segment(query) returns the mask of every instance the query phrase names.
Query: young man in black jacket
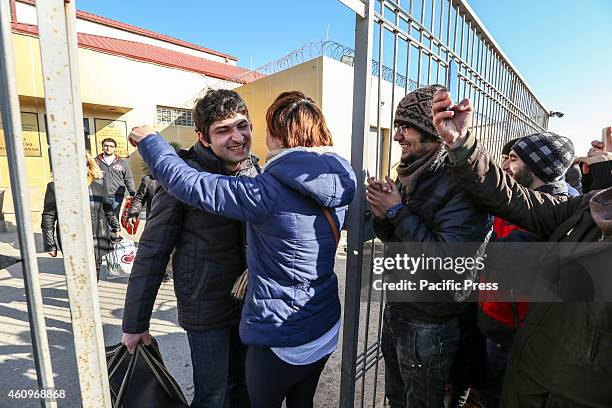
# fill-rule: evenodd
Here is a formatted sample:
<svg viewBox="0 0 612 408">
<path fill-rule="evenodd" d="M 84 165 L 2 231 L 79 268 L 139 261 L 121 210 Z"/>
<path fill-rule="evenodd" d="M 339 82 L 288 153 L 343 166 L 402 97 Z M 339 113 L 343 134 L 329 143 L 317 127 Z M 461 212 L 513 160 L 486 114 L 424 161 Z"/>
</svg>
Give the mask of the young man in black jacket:
<svg viewBox="0 0 612 408">
<path fill-rule="evenodd" d="M 191 208 L 170 196 L 159 186 L 139 244 L 139 248 L 127 289 L 123 321 L 123 341 L 131 352 L 138 343 L 150 343 L 149 323 L 156 295 L 163 277 L 170 255 L 174 249 L 173 262 L 174 284 L 177 301 L 179 323 L 187 332 L 192 357 L 194 388 L 193 407 L 249 406 L 244 379 L 244 348 L 238 335 L 238 325 L 240 318 L 240 305 L 231 295 L 232 285 L 246 268 L 244 230 L 241 222 Z M 193 114 L 199 139 L 193 147 L 181 153 L 181 157 L 193 168 L 219 174 L 242 176 L 253 176 L 259 173 L 257 159 L 250 154 L 252 141 L 251 126 L 246 105 L 237 93 L 227 90 L 211 90 L 195 105 Z"/>
<path fill-rule="evenodd" d="M 446 152 L 432 123 L 431 110 L 433 93 L 441 86 L 434 85 L 415 90 L 401 100 L 396 111 L 394 140 L 400 144 L 402 153 L 397 182 L 368 180 L 367 197 L 375 216 L 374 229 L 378 238 L 388 244 L 385 258 L 406 255 L 406 247 L 396 243 L 417 243 L 427 256 L 445 257 L 451 254 L 444 251 L 454 244 L 475 243 L 474 253 L 484 240 L 490 226 L 487 214 L 478 210 L 471 204 L 458 185 L 449 178 L 444 163 Z M 391 293 L 387 293 L 381 346 L 385 363 L 385 392 L 392 408 L 443 406 L 444 389 L 454 357 L 459 345 L 460 331 L 458 316 L 466 310 L 467 304 L 454 303 L 455 299 L 442 296 L 432 300 L 432 294 L 407 298 L 394 299 Z M 408 253 L 415 257 L 422 253 Z"/>
</svg>

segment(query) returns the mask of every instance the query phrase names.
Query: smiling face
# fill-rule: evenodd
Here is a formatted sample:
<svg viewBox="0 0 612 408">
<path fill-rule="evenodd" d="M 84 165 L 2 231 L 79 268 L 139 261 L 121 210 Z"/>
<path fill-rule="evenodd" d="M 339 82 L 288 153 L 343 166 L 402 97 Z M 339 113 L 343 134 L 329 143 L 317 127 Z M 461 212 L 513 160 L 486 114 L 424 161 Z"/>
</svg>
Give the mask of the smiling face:
<svg viewBox="0 0 612 408">
<path fill-rule="evenodd" d="M 412 127 L 398 126 L 395 131 L 394 140 L 400 144 L 402 150 L 401 159 L 404 162 L 411 162 L 424 156 L 433 149 L 437 147 L 436 142 L 422 142 L 422 133 Z"/>
<path fill-rule="evenodd" d="M 523 160 L 512 150 L 509 154 L 508 158 L 502 164 L 502 169 L 506 172 L 520 184 L 528 188 L 532 188 L 534 181 L 535 176 L 532 171 L 528 168 Z"/>
<path fill-rule="evenodd" d="M 247 116 L 239 113 L 229 117 L 229 118 L 213 122 L 208 129 L 208 134 L 210 142 L 206 141 L 200 132 L 199 137 L 202 144 L 206 147 L 211 148 L 215 155 L 223 161 L 227 169 L 234 172 L 239 163 L 249 157 L 252 143 L 251 125 Z"/>
</svg>

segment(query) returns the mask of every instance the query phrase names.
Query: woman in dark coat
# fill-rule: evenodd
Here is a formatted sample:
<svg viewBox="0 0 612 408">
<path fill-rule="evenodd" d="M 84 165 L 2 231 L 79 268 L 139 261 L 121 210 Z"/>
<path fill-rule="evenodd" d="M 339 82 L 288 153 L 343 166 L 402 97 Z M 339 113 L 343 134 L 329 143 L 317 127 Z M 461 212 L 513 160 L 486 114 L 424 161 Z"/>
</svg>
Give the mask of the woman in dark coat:
<svg viewBox="0 0 612 408">
<path fill-rule="evenodd" d="M 99 279 L 100 266 L 104 255 L 112 250 L 112 241 L 120 229 L 119 223 L 112 210 L 112 205 L 103 186 L 98 180 L 102 179 L 103 173 L 90 155 L 86 153 L 89 198 L 94 246 L 94 252 L 97 275 Z M 41 225 L 44 246 L 44 250 L 53 257 L 57 257 L 57 249 L 61 250 L 61 241 L 59 233 L 59 225 L 57 221 L 57 211 L 54 184 L 52 180 L 47 186 L 44 202 Z"/>
</svg>

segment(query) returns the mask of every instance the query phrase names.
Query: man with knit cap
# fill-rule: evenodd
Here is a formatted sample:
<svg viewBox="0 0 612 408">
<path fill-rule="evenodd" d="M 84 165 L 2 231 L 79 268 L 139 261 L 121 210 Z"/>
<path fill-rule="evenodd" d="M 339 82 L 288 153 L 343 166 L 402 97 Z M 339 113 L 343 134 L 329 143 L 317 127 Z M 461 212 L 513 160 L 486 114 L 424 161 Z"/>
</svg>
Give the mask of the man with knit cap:
<svg viewBox="0 0 612 408">
<path fill-rule="evenodd" d="M 574 159 L 574 147 L 570 139 L 550 132 L 543 132 L 530 135 L 512 140 L 505 145 L 501 154 L 507 153 L 507 158 L 501 163 L 501 168 L 519 184 L 533 190 L 554 195 L 566 199 L 568 195 L 568 185 L 562 177 Z M 499 407 L 499 400 L 509 352 L 516 334 L 524 324 L 529 305 L 527 302 L 498 302 L 486 301 L 486 295 L 479 299 L 478 323 L 482 332 L 487 338 L 486 348 L 487 352 L 488 369 L 485 382 L 479 390 L 480 401 L 487 407 Z M 539 236 L 507 221 L 500 217 L 495 217 L 491 242 L 541 242 L 546 240 Z M 487 269 L 492 265 L 487 262 Z"/>
<path fill-rule="evenodd" d="M 375 216 L 374 227 L 377 236 L 388 245 L 384 257 L 404 256 L 398 243 L 418 243 L 426 255 L 444 257 L 441 244 L 470 242 L 482 243 L 489 228 L 488 215 L 476 209 L 462 192 L 460 187 L 449 178 L 444 163 L 446 151 L 433 125 L 431 113 L 433 95 L 440 85 L 419 88 L 405 96 L 398 105 L 394 120 L 394 139 L 401 146 L 402 154 L 396 182 L 387 177 L 385 181 L 368 178 L 367 199 Z M 393 299 L 388 292 L 385 307 L 381 348 L 385 362 L 385 392 L 392 408 L 443 406 L 444 389 L 454 357 L 459 345 L 460 333 L 458 318 L 466 309 L 467 304 L 455 303 L 453 298 L 443 294 L 433 300 L 416 294 L 416 299 Z"/>
</svg>

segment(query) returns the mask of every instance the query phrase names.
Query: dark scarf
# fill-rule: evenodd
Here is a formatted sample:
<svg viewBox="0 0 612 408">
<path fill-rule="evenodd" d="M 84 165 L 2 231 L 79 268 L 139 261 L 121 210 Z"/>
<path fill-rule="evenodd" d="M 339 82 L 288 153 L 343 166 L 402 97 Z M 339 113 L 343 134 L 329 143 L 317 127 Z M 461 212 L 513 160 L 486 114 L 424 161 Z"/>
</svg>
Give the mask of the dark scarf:
<svg viewBox="0 0 612 408">
<path fill-rule="evenodd" d="M 445 148 L 441 143 L 438 148 L 432 150 L 423 156 L 413 161 L 402 161 L 398 167 L 398 177 L 402 185 L 402 197 L 403 201 L 406 201 L 407 197 L 414 191 L 419 178 L 422 174 L 434 168 L 447 152 Z"/>
<path fill-rule="evenodd" d="M 553 195 L 560 196 L 558 195 L 567 196 L 568 194 L 568 186 L 565 180 L 561 179 L 556 181 L 548 182 L 533 190 Z"/>
<path fill-rule="evenodd" d="M 590 201 L 591 214 L 594 221 L 601 230 L 604 236 L 608 237 L 612 235 L 612 188 L 608 188 L 608 189 L 601 191 L 593 196 Z"/>
</svg>

